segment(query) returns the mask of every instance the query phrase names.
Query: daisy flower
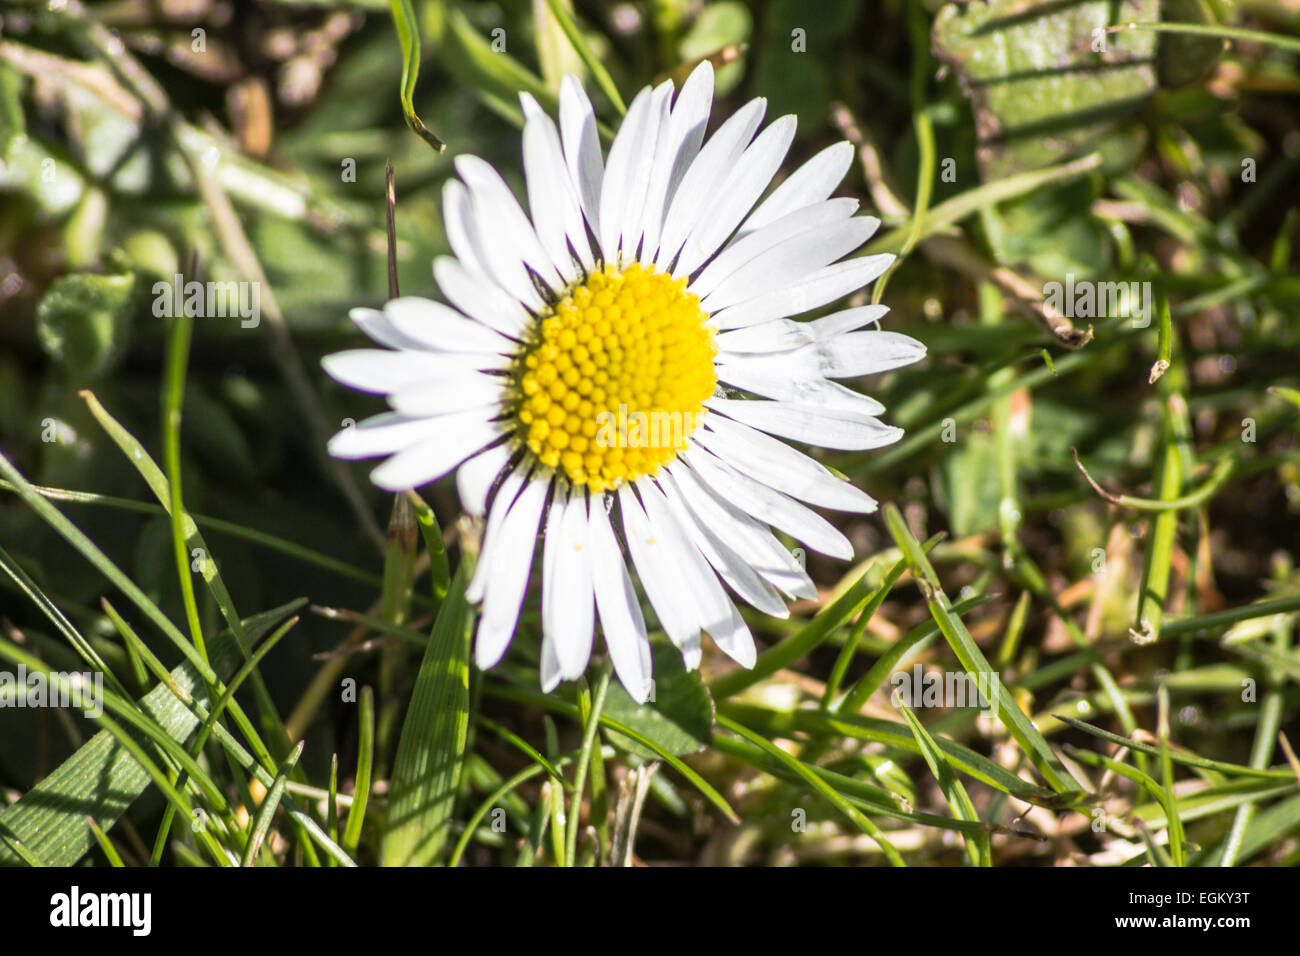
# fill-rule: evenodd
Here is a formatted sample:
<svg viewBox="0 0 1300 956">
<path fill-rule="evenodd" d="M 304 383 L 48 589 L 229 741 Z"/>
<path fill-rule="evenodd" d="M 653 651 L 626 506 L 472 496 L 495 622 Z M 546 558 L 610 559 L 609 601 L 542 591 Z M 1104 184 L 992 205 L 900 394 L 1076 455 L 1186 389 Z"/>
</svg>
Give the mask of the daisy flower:
<svg viewBox="0 0 1300 956">
<path fill-rule="evenodd" d="M 830 198 L 853 159 L 849 143 L 831 145 L 767 192 L 794 137 L 796 118 L 784 115 L 761 129 L 767 101 L 750 100 L 704 140 L 713 97 L 713 69 L 704 62 L 675 94 L 671 81 L 641 90 L 604 157 L 590 100 L 574 77 L 565 77 L 559 100 L 559 126 L 526 94 L 523 157 L 529 214 L 489 163 L 461 155 L 441 198 L 452 256 L 435 261 L 434 276 L 449 305 L 409 296 L 351 314 L 358 327 L 383 348 L 344 351 L 324 358 L 326 373 L 349 387 L 386 396 L 392 410 L 344 429 L 330 441 L 329 452 L 344 459 L 390 456 L 370 474 L 375 484 L 393 492 L 424 485 L 454 470 L 464 511 L 486 520 L 482 551 L 466 595 L 482 608 L 475 641 L 476 663 L 487 670 L 503 657 L 515 631 L 541 536 L 541 684 L 546 691 L 585 672 L 598 619 L 614 669 L 632 698 L 645 702 L 652 688 L 650 643 L 630 568 L 666 634 L 692 669 L 700 662 L 703 633 L 741 666 L 753 666 L 756 646 L 728 591 L 767 615 L 787 616 L 787 599 L 816 597 L 815 586 L 773 528 L 828 556 L 850 560 L 853 547 L 835 527 L 808 506 L 865 514 L 875 500 L 779 438 L 831 449 L 869 449 L 895 442 L 902 432 L 877 420 L 881 404 L 836 382 L 916 362 L 926 350 L 899 333 L 869 329 L 888 311 L 879 305 L 849 308 L 810 321 L 794 318 L 842 299 L 877 278 L 894 259 L 889 255 L 848 258 L 880 225 L 849 198 Z"/>
</svg>

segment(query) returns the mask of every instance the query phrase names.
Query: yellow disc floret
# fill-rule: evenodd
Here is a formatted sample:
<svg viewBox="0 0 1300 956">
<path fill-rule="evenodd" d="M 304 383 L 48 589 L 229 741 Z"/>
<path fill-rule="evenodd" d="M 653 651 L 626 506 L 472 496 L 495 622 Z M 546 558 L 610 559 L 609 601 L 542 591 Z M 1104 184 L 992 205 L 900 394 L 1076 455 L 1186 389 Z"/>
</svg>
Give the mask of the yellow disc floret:
<svg viewBox="0 0 1300 956">
<path fill-rule="evenodd" d="M 716 383 L 712 334 L 696 296 L 686 291 L 686 281 L 638 264 L 621 270 L 609 265 L 575 286 L 543 317 L 512 370 L 518 435 L 541 463 L 563 472 L 570 481 L 599 493 L 656 471 L 674 459 L 704 416 L 703 401 L 713 393 Z"/>
</svg>

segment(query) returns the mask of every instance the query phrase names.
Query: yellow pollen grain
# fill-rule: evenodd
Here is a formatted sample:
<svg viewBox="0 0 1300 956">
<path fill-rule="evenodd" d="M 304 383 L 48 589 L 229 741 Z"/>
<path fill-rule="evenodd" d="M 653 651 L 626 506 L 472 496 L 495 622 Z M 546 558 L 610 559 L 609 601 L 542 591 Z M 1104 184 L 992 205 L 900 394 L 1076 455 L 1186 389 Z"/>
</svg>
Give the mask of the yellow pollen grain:
<svg viewBox="0 0 1300 956">
<path fill-rule="evenodd" d="M 528 343 L 513 367 L 516 432 L 540 462 L 563 472 L 572 483 L 599 493 L 656 472 L 676 457 L 703 416 L 703 403 L 716 389 L 713 335 L 697 297 L 686 290 L 686 281 L 635 263 L 623 271 L 608 265 L 575 286 L 539 321 L 535 337 Z"/>
</svg>

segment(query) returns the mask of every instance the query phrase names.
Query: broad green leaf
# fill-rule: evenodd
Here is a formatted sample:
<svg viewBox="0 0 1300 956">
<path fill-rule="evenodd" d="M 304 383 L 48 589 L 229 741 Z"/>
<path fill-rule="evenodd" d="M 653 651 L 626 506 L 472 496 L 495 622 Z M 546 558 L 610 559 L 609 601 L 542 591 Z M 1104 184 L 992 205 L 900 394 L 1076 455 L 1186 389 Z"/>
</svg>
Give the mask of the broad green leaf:
<svg viewBox="0 0 1300 956">
<path fill-rule="evenodd" d="M 665 750 L 676 755 L 695 753 L 705 748 L 711 740 L 714 717 L 713 701 L 698 672 L 685 672 L 679 651 L 667 644 L 655 643 L 653 650 L 654 685 L 653 700 L 641 705 L 629 697 L 620 684 L 614 683 L 610 688 L 604 709 L 606 715 L 636 730 Z M 610 731 L 609 736 L 617 746 L 648 759 L 658 759 L 656 754 L 626 736 Z"/>
<path fill-rule="evenodd" d="M 933 29 L 934 54 L 952 69 L 972 104 L 978 141 L 977 157 L 984 182 L 1055 163 L 1085 150 L 1109 151 L 1103 138 L 1144 103 L 1156 88 L 1154 37 L 1129 33 L 1107 34 L 1104 29 L 1119 22 L 1158 20 L 1160 0 L 1090 0 L 1066 4 L 1021 0 L 992 0 L 988 3 L 946 4 L 936 16 Z"/>
</svg>

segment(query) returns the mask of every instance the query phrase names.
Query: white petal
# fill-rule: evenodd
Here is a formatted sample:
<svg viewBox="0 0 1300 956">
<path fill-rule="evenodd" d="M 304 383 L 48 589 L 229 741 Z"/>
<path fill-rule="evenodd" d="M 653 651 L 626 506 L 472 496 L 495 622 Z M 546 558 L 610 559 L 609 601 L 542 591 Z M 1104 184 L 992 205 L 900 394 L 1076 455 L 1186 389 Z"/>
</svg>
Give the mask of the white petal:
<svg viewBox="0 0 1300 956">
<path fill-rule="evenodd" d="M 868 495 L 848 482 L 835 476 L 818 462 L 788 445 L 750 427 L 719 416 L 711 415 L 706 418 L 705 429 L 696 432 L 693 437 L 702 445 L 744 473 L 788 495 L 819 506 L 836 510 L 869 513 L 876 509 L 876 502 Z"/>
<path fill-rule="evenodd" d="M 710 61 L 704 60 L 693 70 L 673 104 L 667 122 L 662 129 L 656 145 L 656 152 L 643 215 L 644 239 L 642 255 L 643 264 L 651 264 L 658 249 L 664 219 L 672 200 L 688 168 L 698 154 L 707 125 L 713 96 L 714 73 Z"/>
<path fill-rule="evenodd" d="M 528 475 L 531 466 L 525 458 L 503 479 L 493 500 L 486 524 L 479 560 L 469 583 L 466 587 L 466 597 L 472 603 L 480 604 L 497 555 L 505 516 L 516 499 Z"/>
<path fill-rule="evenodd" d="M 417 487 L 440 478 L 467 458 L 495 440 L 501 433 L 500 425 L 487 420 L 483 412 L 476 410 L 429 419 L 440 426 L 433 436 L 399 452 L 372 471 L 370 476 L 373 483 L 384 490 L 399 491 Z M 494 409 L 487 414 L 496 414 Z"/>
<path fill-rule="evenodd" d="M 632 260 L 636 248 L 624 248 L 620 256 L 620 242 L 626 233 L 630 240 L 632 223 L 640 220 L 654 156 L 655 144 L 671 92 L 670 86 L 661 92 L 646 87 L 634 98 L 610 148 L 601 192 L 599 235 L 605 261 L 613 263 Z"/>
<path fill-rule="evenodd" d="M 792 367 L 830 378 L 849 378 L 878 373 L 914 363 L 926 355 L 925 345 L 901 333 L 880 330 L 845 333 L 801 348 L 785 356 Z"/>
<path fill-rule="evenodd" d="M 795 236 L 758 255 L 725 279 L 700 302 L 703 309 L 712 312 L 768 295 L 795 284 L 850 253 L 866 242 L 879 225 L 879 220 L 872 217 L 858 217 L 833 224 L 825 228 Z"/>
<path fill-rule="evenodd" d="M 487 497 L 493 484 L 508 464 L 510 453 L 508 445 L 499 443 L 465 462 L 456 472 L 456 480 L 459 498 L 464 511 L 472 517 L 481 518 L 486 510 Z"/>
<path fill-rule="evenodd" d="M 723 330 L 743 327 L 802 313 L 821 307 L 863 287 L 882 274 L 894 258 L 891 254 L 859 257 L 833 264 L 768 295 L 748 300 L 713 314 L 712 320 L 718 328 Z"/>
<path fill-rule="evenodd" d="M 693 605 L 701 629 L 709 634 L 723 651 L 745 666 L 752 666 L 755 652 L 750 632 L 704 557 L 679 526 L 661 491 L 651 479 L 637 481 L 637 489 L 657 539 L 661 541 L 682 580 L 683 587 L 678 598 Z"/>
<path fill-rule="evenodd" d="M 529 94 L 521 93 L 521 101 L 527 118 L 523 138 L 523 155 L 531 218 L 540 242 L 565 279 L 572 283 L 580 274 L 573 261 L 573 252 L 588 271 L 595 267 L 577 192 L 565 164 L 558 133 L 553 122 Z"/>
<path fill-rule="evenodd" d="M 682 246 L 707 207 L 725 186 L 728 175 L 760 124 L 766 108 L 766 99 L 759 98 L 748 103 L 724 122 L 704 146 L 691 164 L 671 202 L 665 221 L 655 262 L 665 268 L 671 266 Z"/>
<path fill-rule="evenodd" d="M 473 363 L 467 363 L 457 356 L 432 354 L 426 351 L 395 351 L 380 349 L 354 349 L 328 355 L 322 358 L 322 367 L 328 375 L 340 383 L 361 391 L 379 394 L 386 394 L 404 387 L 422 384 L 458 375 L 473 369 Z"/>
<path fill-rule="evenodd" d="M 711 529 L 717 537 L 730 543 L 734 550 L 761 576 L 791 598 L 816 599 L 817 589 L 796 557 L 775 536 L 770 529 L 739 509 L 730 501 L 714 492 L 685 460 L 680 460 L 667 467 L 685 504 L 701 526 Z"/>
<path fill-rule="evenodd" d="M 395 411 L 412 416 L 435 416 L 478 408 L 491 408 L 499 410 L 505 393 L 505 380 L 500 376 L 486 375 L 470 371 L 454 377 L 403 388 L 387 397 Z"/>
<path fill-rule="evenodd" d="M 744 152 L 731 171 L 725 190 L 721 191 L 688 236 L 672 273 L 677 277 L 690 275 L 712 256 L 734 231 L 769 184 L 784 158 L 794 137 L 797 121 L 793 115 L 786 115 L 771 123 Z"/>
<path fill-rule="evenodd" d="M 544 693 L 551 693 L 558 687 L 563 677 L 560 661 L 555 641 L 543 638 L 539 663 L 539 684 Z"/>
<path fill-rule="evenodd" d="M 714 626 L 709 633 L 719 648 L 741 666 L 747 669 L 752 668 L 756 662 L 757 651 L 752 634 L 735 605 L 728 601 L 728 619 Z"/>
<path fill-rule="evenodd" d="M 548 644 L 555 655 L 563 678 L 574 681 L 585 672 L 592 648 L 594 621 L 591 557 L 588 541 L 586 500 L 580 492 L 562 501 L 558 492 L 549 509 L 543 560 L 542 620 L 544 645 Z"/>
<path fill-rule="evenodd" d="M 536 479 L 529 481 L 504 517 L 496 556 L 493 561 L 491 575 L 486 582 L 481 620 L 477 633 L 475 652 L 479 668 L 485 670 L 499 662 L 506 650 L 514 633 L 529 578 L 540 520 L 549 484 L 547 480 Z"/>
<path fill-rule="evenodd" d="M 434 277 L 446 298 L 466 315 L 511 338 L 519 339 L 529 324 L 530 316 L 522 304 L 485 276 L 475 276 L 456 259 L 449 257 L 440 257 L 434 261 Z"/>
<path fill-rule="evenodd" d="M 557 487 L 546 514 L 545 523 L 545 537 L 542 559 L 542 597 L 543 635 L 539 665 L 539 680 L 543 691 L 548 693 L 555 689 L 563 677 L 558 645 L 554 631 L 559 616 L 556 608 L 550 607 L 556 603 L 553 592 L 557 587 L 556 567 L 558 551 L 552 544 L 552 529 L 555 537 L 559 536 L 563 512 L 563 492 Z M 546 622 L 548 615 L 553 620 L 549 628 Z"/>
<path fill-rule="evenodd" d="M 465 269 L 479 276 L 489 276 L 488 268 L 481 258 L 473 238 L 473 218 L 469 192 L 464 183 L 455 178 L 445 181 L 442 191 L 442 200 L 444 227 L 448 241 L 456 258 Z"/>
<path fill-rule="evenodd" d="M 589 535 L 594 592 L 606 645 L 616 673 L 628 694 L 642 704 L 648 700 L 652 687 L 652 655 L 643 617 L 632 582 L 608 519 L 602 498 L 591 501 L 589 516 Z"/>
<path fill-rule="evenodd" d="M 486 162 L 472 155 L 462 155 L 455 160 L 456 170 L 469 187 L 473 220 L 470 235 L 476 251 L 490 274 L 505 289 L 535 311 L 542 309 L 543 303 L 529 272 L 530 267 L 552 290 L 562 288 L 564 284 L 555 267 L 546 254 L 512 192 L 497 172 Z"/>
<path fill-rule="evenodd" d="M 376 342 L 393 349 L 406 350 L 422 350 L 426 347 L 420 342 L 400 333 L 382 311 L 370 308 L 354 308 L 349 313 L 350 318 L 364 334 Z"/>
<path fill-rule="evenodd" d="M 664 631 L 672 642 L 682 653 L 686 670 L 697 668 L 701 659 L 700 626 L 695 614 L 683 598 L 690 586 L 681 579 L 674 557 L 650 521 L 630 485 L 624 484 L 617 490 L 625 538 L 644 590 Z"/>
<path fill-rule="evenodd" d="M 721 579 L 742 599 L 757 609 L 769 615 L 780 618 L 788 617 L 788 609 L 776 590 L 712 528 L 698 520 L 688 507 L 671 474 L 665 469 L 658 474 L 657 479 L 667 503 L 678 523 Z"/>
<path fill-rule="evenodd" d="M 810 343 L 823 340 L 880 320 L 888 311 L 888 307 L 881 305 L 870 305 L 847 309 L 812 321 L 781 319 L 718 334 L 714 342 L 721 351 L 732 353 L 765 353 L 789 351 Z"/>
<path fill-rule="evenodd" d="M 751 381 L 758 378 L 797 380 L 835 377 L 846 378 L 878 373 L 914 363 L 927 354 L 923 344 L 905 335 L 884 331 L 865 331 L 844 334 L 787 352 L 760 354 L 738 354 L 721 351 L 717 357 L 719 379 L 735 384 L 736 377 Z"/>
<path fill-rule="evenodd" d="M 824 149 L 809 160 L 787 178 L 753 213 L 740 229 L 742 236 L 771 223 L 795 210 L 827 198 L 842 180 L 852 161 L 853 147 L 848 142 L 840 142 Z"/>
<path fill-rule="evenodd" d="M 690 284 L 690 291 L 702 297 L 715 289 L 718 284 L 755 257 L 773 247 L 794 237 L 825 226 L 848 219 L 856 212 L 859 205 L 858 200 L 846 198 L 829 200 L 800 209 L 765 227 L 728 244 Z"/>
<path fill-rule="evenodd" d="M 328 441 L 328 451 L 334 457 L 346 459 L 358 459 L 390 454 L 411 446 L 434 435 L 442 426 L 435 418 L 402 416 L 392 411 L 368 418 L 356 424 L 343 428 Z"/>
<path fill-rule="evenodd" d="M 384 314 L 399 333 L 420 343 L 420 347 L 440 352 L 479 352 L 509 355 L 518 350 L 518 343 L 440 303 L 419 297 L 402 297 L 389 301 L 384 308 Z"/>
<path fill-rule="evenodd" d="M 785 402 L 710 398 L 706 403 L 711 409 L 761 431 L 818 447 L 846 450 L 863 450 L 880 447 L 897 441 L 903 434 L 901 429 L 885 425 L 873 417 L 849 418 L 834 417 L 818 407 Z"/>
<path fill-rule="evenodd" d="M 740 355 L 720 352 L 716 370 L 720 381 L 733 388 L 741 389 L 770 399 L 823 408 L 830 412 L 851 415 L 877 415 L 884 411 L 883 406 L 874 399 L 807 371 L 795 374 L 779 361 L 780 354 Z"/>
<path fill-rule="evenodd" d="M 822 517 L 793 499 L 737 470 L 701 447 L 692 447 L 683 454 L 686 460 L 709 488 L 749 515 L 790 535 L 820 553 L 843 560 L 852 559 L 853 549 L 847 538 Z"/>
<path fill-rule="evenodd" d="M 562 79 L 559 101 L 560 128 L 566 164 L 571 178 L 577 190 L 584 215 L 595 232 L 598 225 L 603 176 L 603 163 L 597 126 L 591 103 L 578 80 L 570 74 Z"/>
</svg>

